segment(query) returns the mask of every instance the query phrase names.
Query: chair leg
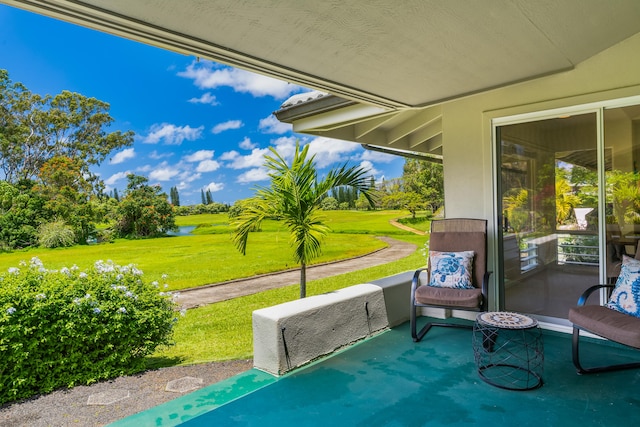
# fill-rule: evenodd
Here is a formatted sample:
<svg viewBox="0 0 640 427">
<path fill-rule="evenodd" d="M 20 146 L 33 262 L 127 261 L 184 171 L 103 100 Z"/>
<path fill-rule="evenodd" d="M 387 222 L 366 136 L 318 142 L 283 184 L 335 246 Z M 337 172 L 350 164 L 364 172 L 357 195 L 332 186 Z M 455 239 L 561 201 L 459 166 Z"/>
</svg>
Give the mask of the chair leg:
<svg viewBox="0 0 640 427">
<path fill-rule="evenodd" d="M 430 330 L 433 326 L 442 327 L 447 327 L 463 329 L 473 329 L 473 325 L 458 324 L 452 323 L 430 322 L 426 323 L 418 332 L 417 329 L 417 321 L 415 311 L 417 307 L 413 306 L 411 314 L 411 331 L 412 337 L 414 342 L 420 342 L 424 337 Z"/>
<path fill-rule="evenodd" d="M 580 329 L 574 325 L 573 329 L 572 346 L 572 353 L 573 363 L 579 375 L 614 371 L 640 368 L 640 362 L 622 364 L 603 366 L 588 368 L 583 367 L 579 359 L 579 349 Z"/>
</svg>

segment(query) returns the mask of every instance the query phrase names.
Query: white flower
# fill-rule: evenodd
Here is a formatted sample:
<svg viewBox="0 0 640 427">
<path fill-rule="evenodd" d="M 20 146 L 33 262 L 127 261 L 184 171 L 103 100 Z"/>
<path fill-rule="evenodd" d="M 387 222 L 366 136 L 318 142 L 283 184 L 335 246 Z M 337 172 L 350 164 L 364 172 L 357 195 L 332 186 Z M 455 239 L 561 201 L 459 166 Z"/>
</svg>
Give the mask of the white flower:
<svg viewBox="0 0 640 427">
<path fill-rule="evenodd" d="M 168 276 L 167 274 L 162 274 L 161 278 L 163 279 L 161 280 L 165 280 L 169 277 Z"/>
<path fill-rule="evenodd" d="M 74 298 L 73 302 L 75 303 L 73 304 L 80 305 L 82 301 L 80 298 Z"/>
<path fill-rule="evenodd" d="M 36 301 L 37 300 L 40 301 L 46 299 L 46 295 L 44 293 L 40 293 L 35 296 Z"/>
<path fill-rule="evenodd" d="M 26 267 L 27 264 L 26 263 L 24 260 L 22 260 L 19 262 L 19 266 L 24 267 Z"/>
<path fill-rule="evenodd" d="M 166 289 L 170 286 L 168 284 L 164 284 L 164 289 Z"/>
<path fill-rule="evenodd" d="M 96 314 L 100 314 L 101 312 L 101 310 L 100 309 L 96 307 L 96 308 L 93 309 L 93 312 Z"/>
<path fill-rule="evenodd" d="M 180 315 L 184 317 L 186 315 L 187 311 L 187 309 L 186 308 L 182 308 L 179 312 L 180 312 Z"/>
<path fill-rule="evenodd" d="M 71 268 L 71 271 L 75 271 L 79 270 L 79 267 L 78 266 L 74 264 Z"/>
<path fill-rule="evenodd" d="M 121 274 L 118 274 L 116 277 L 116 280 L 120 281 L 125 277 Z"/>
<path fill-rule="evenodd" d="M 134 295 L 131 291 L 127 291 L 125 294 L 126 297 L 134 297 Z"/>
<path fill-rule="evenodd" d="M 42 261 L 37 257 L 32 257 L 30 261 L 30 265 L 34 267 L 42 267 L 43 265 Z"/>
<path fill-rule="evenodd" d="M 8 273 L 12 274 L 17 275 L 20 273 L 20 269 L 16 267 L 11 267 L 8 269 Z"/>
<path fill-rule="evenodd" d="M 60 271 L 62 273 L 68 276 L 72 275 L 71 274 L 70 270 L 66 267 L 62 267 Z"/>
<path fill-rule="evenodd" d="M 125 307 L 121 307 L 117 310 L 121 313 L 126 314 L 127 312 L 126 308 Z"/>
<path fill-rule="evenodd" d="M 83 272 L 82 271 L 79 275 L 80 278 L 85 278 L 87 277 L 87 273 Z"/>
<path fill-rule="evenodd" d="M 11 315 L 16 312 L 16 309 L 14 307 L 10 307 L 6 310 L 7 314 Z"/>
<path fill-rule="evenodd" d="M 157 281 L 153 281 L 151 284 L 152 286 L 157 287 L 158 287 L 158 283 Z"/>
</svg>

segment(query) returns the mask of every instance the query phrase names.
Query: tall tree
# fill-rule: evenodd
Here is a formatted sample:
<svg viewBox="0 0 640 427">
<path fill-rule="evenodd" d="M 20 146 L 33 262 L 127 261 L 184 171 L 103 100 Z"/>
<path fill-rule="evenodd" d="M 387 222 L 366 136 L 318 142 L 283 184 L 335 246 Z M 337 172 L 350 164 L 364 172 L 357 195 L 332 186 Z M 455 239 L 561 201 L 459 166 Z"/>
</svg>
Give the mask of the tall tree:
<svg viewBox="0 0 640 427">
<path fill-rule="evenodd" d="M 175 214 L 171 205 L 168 201 L 166 193 L 162 192 L 160 186 L 149 186 L 147 177 L 129 174 L 127 189 L 125 195 L 119 204 L 117 210 L 117 219 L 116 230 L 121 236 L 134 237 L 151 237 L 163 235 L 168 231 L 177 229 L 175 222 Z"/>
<path fill-rule="evenodd" d="M 419 195 L 423 203 L 430 206 L 433 211 L 437 210 L 444 202 L 444 187 L 443 168 L 441 164 L 417 159 L 407 158 L 403 168 L 402 187 L 402 191 Z M 415 204 L 415 196 L 411 196 L 412 203 Z"/>
<path fill-rule="evenodd" d="M 306 297 L 306 265 L 321 253 L 321 239 L 328 233 L 328 228 L 323 222 L 320 214 L 322 198 L 334 188 L 346 186 L 358 189 L 372 203 L 365 175 L 367 171 L 359 167 L 350 167 L 346 164 L 338 168 L 330 170 L 324 179 L 318 180 L 317 173 L 314 163 L 314 156 L 307 158 L 309 144 L 301 150 L 298 141 L 291 165 L 271 146 L 270 150 L 273 155 L 265 156 L 266 163 L 271 181 L 270 187 L 259 187 L 255 196 L 250 199 L 242 213 L 234 221 L 235 230 L 233 238 L 237 248 L 242 254 L 246 254 L 248 237 L 250 232 L 257 229 L 265 218 L 277 218 L 283 221 L 290 233 L 289 243 L 293 248 L 295 261 L 300 264 L 300 298 Z"/>
<path fill-rule="evenodd" d="M 93 230 L 94 222 L 93 208 L 90 202 L 92 185 L 83 173 L 82 162 L 79 158 L 72 159 L 64 156 L 58 156 L 46 161 L 39 172 L 38 181 L 33 190 L 41 195 L 45 200 L 44 209 L 49 213 L 45 216 L 62 220 L 72 227 L 77 243 L 85 243 Z"/>
<path fill-rule="evenodd" d="M 180 206 L 179 194 L 178 191 L 177 187 L 173 186 L 170 190 L 170 200 L 172 205 L 177 207 Z"/>
<path fill-rule="evenodd" d="M 110 107 L 108 103 L 65 90 L 56 96 L 32 94 L 23 84 L 11 82 L 7 70 L 0 70 L 0 167 L 7 181 L 15 183 L 21 180 L 35 178 L 44 164 L 52 158 L 61 156 L 82 160 L 84 173 L 88 172 L 89 165 L 101 163 L 112 150 L 131 145 L 133 141 L 133 132 L 105 132 L 114 120 L 108 113 Z"/>
</svg>

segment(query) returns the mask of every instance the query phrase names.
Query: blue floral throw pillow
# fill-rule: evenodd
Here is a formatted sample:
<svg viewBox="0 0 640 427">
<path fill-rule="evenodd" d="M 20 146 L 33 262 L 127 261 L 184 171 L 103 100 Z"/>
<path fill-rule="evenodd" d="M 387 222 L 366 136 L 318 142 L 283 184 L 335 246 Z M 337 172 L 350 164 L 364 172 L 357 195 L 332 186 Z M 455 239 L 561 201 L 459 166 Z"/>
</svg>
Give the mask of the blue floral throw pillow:
<svg viewBox="0 0 640 427">
<path fill-rule="evenodd" d="M 466 289 L 474 289 L 471 279 L 472 275 L 472 263 L 474 255 L 474 251 L 452 252 L 444 252 L 433 251 L 429 252 L 431 268 L 429 286 L 445 288 Z"/>
<path fill-rule="evenodd" d="M 634 316 L 640 317 L 640 261 L 630 257 L 623 255 L 621 271 L 609 301 L 606 306 L 617 311 Z"/>
</svg>

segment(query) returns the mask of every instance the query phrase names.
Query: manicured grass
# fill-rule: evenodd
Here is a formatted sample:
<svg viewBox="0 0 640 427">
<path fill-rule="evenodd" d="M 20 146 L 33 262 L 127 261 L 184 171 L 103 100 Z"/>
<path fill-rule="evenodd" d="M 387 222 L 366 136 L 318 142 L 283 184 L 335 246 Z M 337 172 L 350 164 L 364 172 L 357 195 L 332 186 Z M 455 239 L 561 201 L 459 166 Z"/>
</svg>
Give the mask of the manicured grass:
<svg viewBox="0 0 640 427">
<path fill-rule="evenodd" d="M 149 367 L 171 366 L 177 364 L 190 364 L 206 362 L 248 358 L 252 358 L 252 311 L 297 299 L 299 295 L 299 287 L 294 285 L 229 300 L 194 309 L 188 311 L 185 317 L 179 319 L 175 332 L 176 345 L 157 352 L 148 359 Z M 400 260 L 387 264 L 332 277 L 312 281 L 307 284 L 307 292 L 308 296 L 320 294 L 414 269 L 425 262 L 419 249 L 414 254 Z M 424 236 L 407 235 L 400 237 L 393 237 L 421 246 L 425 240 Z"/>
<path fill-rule="evenodd" d="M 112 243 L 56 249 L 39 248 L 0 254 L 0 271 L 17 266 L 20 261 L 36 256 L 42 260 L 47 268 L 54 269 L 76 265 L 83 270 L 98 260 L 110 260 L 121 265 L 133 263 L 144 272 L 148 280 L 161 280 L 162 275 L 168 275 L 169 290 L 177 290 L 298 267 L 294 263 L 287 230 L 278 221 L 264 221 L 261 232 L 251 233 L 245 257 L 234 248 L 231 238 L 232 233 L 227 214 L 220 214 L 207 214 L 177 217 L 177 225 L 182 226 L 193 225 L 198 226 L 193 235 L 151 239 L 131 240 L 119 239 Z M 310 264 L 321 263 L 362 255 L 384 247 L 384 243 L 373 236 L 391 235 L 395 237 L 411 234 L 389 225 L 389 220 L 408 213 L 400 211 L 327 211 L 323 213 L 332 231 L 323 242 L 322 255 Z"/>
<path fill-rule="evenodd" d="M 55 249 L 37 249 L 0 254 L 0 271 L 5 271 L 10 267 L 16 267 L 21 260 L 27 260 L 35 256 L 39 257 L 47 268 L 58 269 L 65 266 L 70 267 L 75 264 L 82 269 L 87 268 L 98 260 L 111 260 L 119 265 L 135 264 L 144 272 L 147 279 L 160 281 L 163 274 L 168 274 L 169 289 L 174 290 L 221 282 L 233 279 L 252 276 L 296 267 L 288 241 L 288 234 L 281 232 L 252 233 L 249 239 L 246 257 L 239 253 L 233 245 L 229 235 L 224 234 L 184 236 L 141 240 L 119 240 L 115 243 Z M 324 242 L 322 256 L 313 260 L 312 264 L 347 258 L 365 254 L 386 246 L 373 236 L 331 234 Z"/>
<path fill-rule="evenodd" d="M 408 215 L 409 211 L 325 211 L 326 223 L 332 230 L 333 233 L 366 234 L 387 235 L 389 236 L 407 234 L 407 233 L 391 225 L 389 221 L 396 218 Z"/>
</svg>

